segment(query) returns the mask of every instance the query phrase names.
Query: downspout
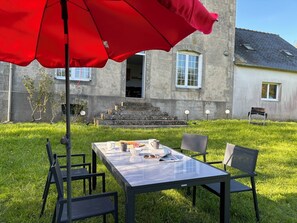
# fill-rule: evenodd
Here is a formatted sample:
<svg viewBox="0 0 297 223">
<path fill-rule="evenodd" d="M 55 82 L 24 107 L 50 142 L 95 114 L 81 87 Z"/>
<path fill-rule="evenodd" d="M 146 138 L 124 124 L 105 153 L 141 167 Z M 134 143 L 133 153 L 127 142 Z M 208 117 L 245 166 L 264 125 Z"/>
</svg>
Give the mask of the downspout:
<svg viewBox="0 0 297 223">
<path fill-rule="evenodd" d="M 9 68 L 9 72 L 8 89 L 8 97 L 7 114 L 7 120 L 3 123 L 7 123 L 11 121 L 11 109 L 12 105 L 11 107 L 12 102 L 11 104 L 12 92 L 12 82 L 13 68 L 13 64 L 10 63 Z"/>
</svg>

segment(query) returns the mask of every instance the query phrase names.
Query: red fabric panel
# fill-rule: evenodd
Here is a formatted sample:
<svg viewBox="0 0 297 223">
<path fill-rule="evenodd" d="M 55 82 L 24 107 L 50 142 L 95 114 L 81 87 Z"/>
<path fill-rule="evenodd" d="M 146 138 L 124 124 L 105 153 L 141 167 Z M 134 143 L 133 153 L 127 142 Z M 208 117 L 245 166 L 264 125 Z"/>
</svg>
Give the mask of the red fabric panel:
<svg viewBox="0 0 297 223">
<path fill-rule="evenodd" d="M 72 0 L 68 0 L 69 49 L 70 67 L 103 67 L 109 58 L 119 62 L 140 51 L 152 49 L 157 49 L 169 51 L 175 44 L 196 30 L 199 25 L 199 30 L 210 33 L 215 16 L 208 13 L 198 0 L 192 2 L 183 0 Z M 0 60 L 20 65 L 27 65 L 36 58 L 44 67 L 65 67 L 64 50 L 65 39 L 63 23 L 61 16 L 61 6 L 59 0 L 9 0 L 0 0 Z M 188 11 L 192 11 L 190 17 Z"/>
</svg>

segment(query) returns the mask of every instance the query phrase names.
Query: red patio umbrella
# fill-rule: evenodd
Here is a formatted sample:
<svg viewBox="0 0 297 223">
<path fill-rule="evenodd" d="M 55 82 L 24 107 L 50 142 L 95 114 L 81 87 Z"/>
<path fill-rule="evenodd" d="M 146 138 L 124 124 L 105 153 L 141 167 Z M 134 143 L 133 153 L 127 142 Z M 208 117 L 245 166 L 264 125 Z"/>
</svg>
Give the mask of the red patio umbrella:
<svg viewBox="0 0 297 223">
<path fill-rule="evenodd" d="M 67 167 L 69 171 L 71 163 L 70 157 L 71 151 L 70 128 L 69 72 L 69 67 L 103 67 L 109 59 L 120 62 L 140 51 L 152 49 L 157 49 L 169 51 L 174 45 L 187 36 L 197 30 L 207 34 L 211 32 L 212 26 L 218 15 L 214 13 L 209 13 L 199 0 L 25 0 L 0 0 L 0 60 L 20 65 L 25 66 L 36 60 L 45 67 L 54 68 L 65 67 L 66 91 L 66 135 L 62 141 L 65 143 L 67 152 Z M 68 170 L 67 179 L 68 218 L 71 218 L 71 185 L 70 174 Z"/>
</svg>

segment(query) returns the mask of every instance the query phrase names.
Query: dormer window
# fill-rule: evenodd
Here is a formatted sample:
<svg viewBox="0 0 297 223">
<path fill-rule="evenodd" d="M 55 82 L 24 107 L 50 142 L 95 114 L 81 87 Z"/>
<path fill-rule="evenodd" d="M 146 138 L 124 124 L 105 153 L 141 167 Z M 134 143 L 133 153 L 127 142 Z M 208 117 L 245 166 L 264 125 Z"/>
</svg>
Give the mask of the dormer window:
<svg viewBox="0 0 297 223">
<path fill-rule="evenodd" d="M 294 56 L 290 51 L 286 50 L 281 50 L 281 52 L 287 56 L 293 57 Z"/>
<path fill-rule="evenodd" d="M 254 51 L 255 50 L 249 43 L 245 43 L 241 45 L 243 46 L 248 50 Z"/>
</svg>

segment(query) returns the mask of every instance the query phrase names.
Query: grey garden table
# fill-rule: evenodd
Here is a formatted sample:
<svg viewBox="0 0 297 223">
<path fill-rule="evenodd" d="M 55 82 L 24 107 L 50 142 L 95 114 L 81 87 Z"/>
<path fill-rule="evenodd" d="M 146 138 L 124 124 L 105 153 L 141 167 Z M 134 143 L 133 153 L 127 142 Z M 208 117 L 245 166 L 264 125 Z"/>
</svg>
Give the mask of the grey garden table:
<svg viewBox="0 0 297 223">
<path fill-rule="evenodd" d="M 137 194 L 184 187 L 220 182 L 221 186 L 220 209 L 220 223 L 228 223 L 230 218 L 229 207 L 230 209 L 230 175 L 226 172 L 177 152 L 161 144 L 162 147 L 170 150 L 175 157 L 179 157 L 179 161 L 175 162 L 159 161 L 159 159 L 145 159 L 141 154 L 137 156 L 132 156 L 130 152 L 123 152 L 118 148 L 108 149 L 107 142 L 99 142 L 95 143 L 92 143 L 92 172 L 97 173 L 97 157 L 99 157 L 124 190 L 125 194 L 125 223 L 131 223 L 135 222 L 135 197 Z M 93 188 L 96 189 L 96 177 L 93 180 Z M 136 142 L 147 142 L 144 140 L 140 140 Z"/>
</svg>

